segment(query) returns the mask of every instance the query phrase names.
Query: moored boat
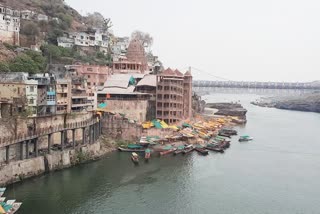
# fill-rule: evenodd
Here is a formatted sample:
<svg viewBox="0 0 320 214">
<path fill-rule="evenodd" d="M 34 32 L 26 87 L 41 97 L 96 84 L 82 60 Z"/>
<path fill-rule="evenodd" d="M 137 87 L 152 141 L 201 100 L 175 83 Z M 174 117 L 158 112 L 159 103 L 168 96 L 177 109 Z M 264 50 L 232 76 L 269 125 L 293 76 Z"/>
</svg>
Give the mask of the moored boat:
<svg viewBox="0 0 320 214">
<path fill-rule="evenodd" d="M 243 135 L 245 136 L 240 136 L 239 141 L 239 142 L 243 142 L 252 141 L 253 139 L 253 138 L 247 135 Z"/>
<path fill-rule="evenodd" d="M 224 153 L 224 151 L 221 147 L 220 149 L 219 146 L 211 146 L 207 145 L 206 148 L 208 150 L 221 153 Z"/>
<path fill-rule="evenodd" d="M 137 153 L 133 152 L 131 158 L 131 160 L 134 162 L 132 163 L 139 164 L 139 157 Z"/>
<path fill-rule="evenodd" d="M 176 148 L 172 148 L 174 149 L 167 150 L 160 152 L 160 154 L 161 156 L 166 155 L 172 153 L 176 151 Z"/>
<path fill-rule="evenodd" d="M 195 148 L 191 145 L 187 145 L 189 146 L 186 146 L 184 150 L 182 152 L 183 154 L 187 154 L 192 152 L 194 149 Z"/>
<path fill-rule="evenodd" d="M 208 155 L 209 151 L 208 153 L 208 150 L 203 147 L 196 147 L 195 150 L 199 153 L 203 155 Z"/>
<path fill-rule="evenodd" d="M 118 150 L 122 152 L 143 152 L 146 150 L 142 149 L 132 149 L 128 148 L 118 147 Z"/>
<path fill-rule="evenodd" d="M 175 152 L 174 150 L 174 155 L 176 155 L 182 153 L 185 148 L 185 146 L 181 145 L 183 146 L 178 146 L 177 150 Z"/>
<path fill-rule="evenodd" d="M 150 159 L 151 155 L 151 150 L 150 149 L 146 149 L 145 152 L 145 160 L 148 161 Z"/>
</svg>

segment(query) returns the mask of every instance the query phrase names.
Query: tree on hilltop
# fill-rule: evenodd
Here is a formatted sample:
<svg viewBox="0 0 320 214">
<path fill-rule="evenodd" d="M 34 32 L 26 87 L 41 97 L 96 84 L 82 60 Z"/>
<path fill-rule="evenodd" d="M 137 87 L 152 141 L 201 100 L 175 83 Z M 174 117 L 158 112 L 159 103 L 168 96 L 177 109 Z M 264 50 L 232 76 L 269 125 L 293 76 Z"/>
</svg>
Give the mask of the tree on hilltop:
<svg viewBox="0 0 320 214">
<path fill-rule="evenodd" d="M 153 37 L 148 33 L 143 32 L 138 30 L 134 31 L 131 35 L 131 39 L 136 39 L 142 42 L 142 45 L 145 47 L 151 47 L 153 43 Z"/>
</svg>

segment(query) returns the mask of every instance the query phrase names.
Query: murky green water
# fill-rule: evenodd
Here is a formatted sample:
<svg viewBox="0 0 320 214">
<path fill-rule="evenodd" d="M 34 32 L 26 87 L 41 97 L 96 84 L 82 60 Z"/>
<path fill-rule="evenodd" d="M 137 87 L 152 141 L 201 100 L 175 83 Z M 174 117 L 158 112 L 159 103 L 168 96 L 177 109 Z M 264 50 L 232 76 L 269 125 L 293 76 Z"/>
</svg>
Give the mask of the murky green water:
<svg viewBox="0 0 320 214">
<path fill-rule="evenodd" d="M 320 213 L 320 134 L 320 114 L 289 111 L 256 107 L 248 103 L 257 97 L 253 95 L 215 94 L 206 96 L 206 101 L 223 100 L 240 100 L 248 110 L 248 125 L 238 128 L 240 134 L 250 134 L 256 139 L 252 142 L 240 143 L 234 138 L 230 149 L 224 154 L 211 153 L 206 158 L 195 153 L 188 156 L 153 158 L 149 163 L 134 167 L 129 158 L 129 154 L 119 153 L 110 154 L 106 159 L 36 178 L 11 186 L 5 195 L 24 202 L 19 214 L 60 214 L 117 213 L 121 214 L 152 213 L 204 213 L 234 214 L 239 213 L 251 214 L 274 213 L 284 214 L 303 213 Z"/>
</svg>

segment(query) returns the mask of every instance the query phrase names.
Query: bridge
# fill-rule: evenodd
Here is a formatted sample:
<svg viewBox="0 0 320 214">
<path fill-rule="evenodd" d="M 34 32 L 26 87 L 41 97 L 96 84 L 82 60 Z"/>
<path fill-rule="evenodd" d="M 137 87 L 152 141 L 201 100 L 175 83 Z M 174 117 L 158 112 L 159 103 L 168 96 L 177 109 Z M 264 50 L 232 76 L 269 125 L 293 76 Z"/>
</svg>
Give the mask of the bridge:
<svg viewBox="0 0 320 214">
<path fill-rule="evenodd" d="M 296 82 L 297 83 L 289 82 L 260 82 L 240 81 L 226 81 L 228 80 L 222 81 L 216 81 L 200 80 L 197 80 L 193 81 L 193 86 L 196 87 L 215 87 L 236 88 L 253 88 L 274 89 L 320 89 L 320 84 L 316 84 L 311 82 L 310 83 L 306 83 Z"/>
</svg>

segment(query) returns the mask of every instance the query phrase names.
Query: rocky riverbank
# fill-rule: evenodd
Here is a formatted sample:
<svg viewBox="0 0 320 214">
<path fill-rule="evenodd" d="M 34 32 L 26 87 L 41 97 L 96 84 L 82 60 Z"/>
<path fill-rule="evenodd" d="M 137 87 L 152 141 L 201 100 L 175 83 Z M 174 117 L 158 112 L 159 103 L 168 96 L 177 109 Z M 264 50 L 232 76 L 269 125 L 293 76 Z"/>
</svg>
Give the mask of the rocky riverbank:
<svg viewBox="0 0 320 214">
<path fill-rule="evenodd" d="M 214 115 L 230 116 L 239 118 L 238 123 L 243 124 L 241 123 L 246 123 L 246 115 L 247 111 L 241 104 L 235 103 L 210 103 L 206 104 L 206 108 L 217 109 L 217 111 Z"/>
<path fill-rule="evenodd" d="M 320 92 L 315 92 L 313 93 L 305 94 L 298 96 L 276 97 L 266 98 L 256 101 L 250 103 L 261 107 L 267 107 L 280 109 L 291 110 L 310 112 L 315 112 L 320 113 Z"/>
</svg>

